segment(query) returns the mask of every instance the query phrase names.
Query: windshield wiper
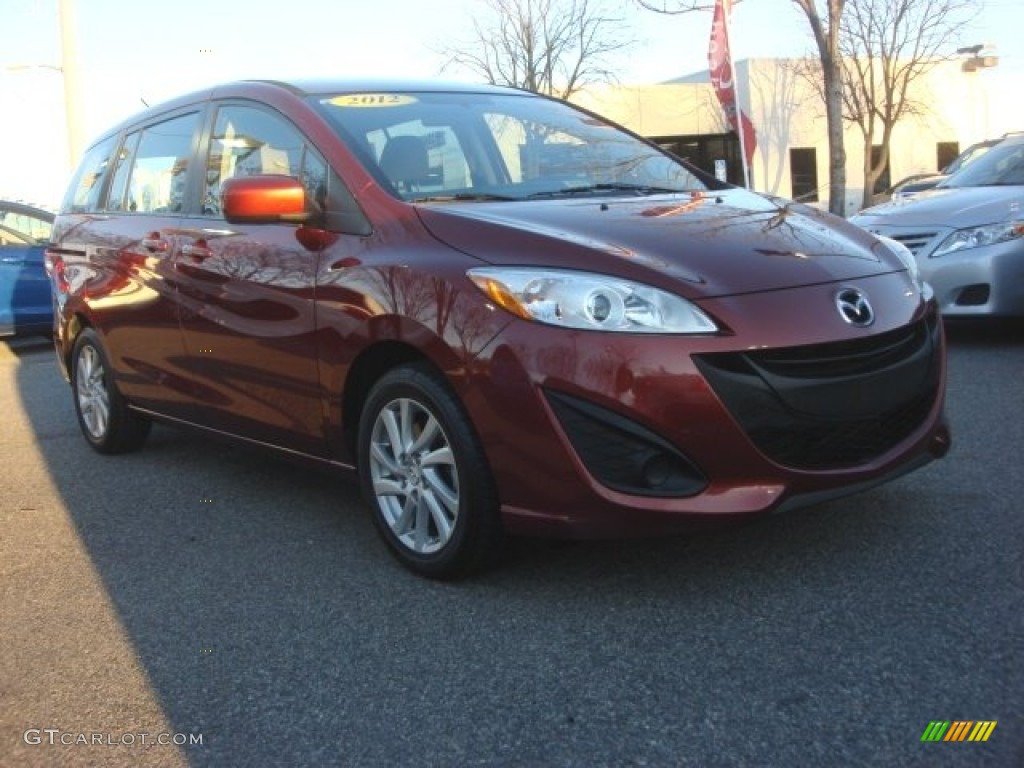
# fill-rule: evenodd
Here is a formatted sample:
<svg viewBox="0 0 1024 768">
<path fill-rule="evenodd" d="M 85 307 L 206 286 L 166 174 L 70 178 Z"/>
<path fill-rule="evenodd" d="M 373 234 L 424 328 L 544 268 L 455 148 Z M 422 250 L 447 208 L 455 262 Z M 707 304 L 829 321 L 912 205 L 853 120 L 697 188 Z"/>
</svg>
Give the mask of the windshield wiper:
<svg viewBox="0 0 1024 768">
<path fill-rule="evenodd" d="M 674 194 L 686 192 L 684 190 L 654 186 L 615 182 L 617 183 L 603 183 L 575 186 L 533 193 L 527 196 L 531 198 L 588 195 L 605 192 L 625 192 L 635 194 L 639 196 L 670 193 Z"/>
<path fill-rule="evenodd" d="M 439 202 L 468 202 L 491 201 L 514 201 L 523 199 L 517 197 L 501 195 L 490 193 L 457 193 L 448 195 L 433 195 L 410 198 L 408 202 L 418 203 Z"/>
</svg>

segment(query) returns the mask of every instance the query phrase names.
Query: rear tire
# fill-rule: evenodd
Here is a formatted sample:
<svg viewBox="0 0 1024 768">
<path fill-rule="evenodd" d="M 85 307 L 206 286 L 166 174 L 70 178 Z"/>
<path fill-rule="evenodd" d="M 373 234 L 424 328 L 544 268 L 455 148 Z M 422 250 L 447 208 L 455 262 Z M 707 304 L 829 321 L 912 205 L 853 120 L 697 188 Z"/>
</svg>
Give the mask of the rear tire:
<svg viewBox="0 0 1024 768">
<path fill-rule="evenodd" d="M 497 495 L 489 466 L 469 418 L 444 380 L 427 365 L 409 364 L 388 372 L 371 389 L 360 419 L 358 450 L 359 473 L 364 494 L 370 506 L 374 523 L 395 557 L 412 571 L 431 578 L 450 579 L 461 577 L 493 564 L 500 550 L 502 535 Z"/>
<path fill-rule="evenodd" d="M 92 448 L 101 454 L 115 454 L 138 450 L 146 440 L 151 426 L 148 419 L 130 410 L 115 385 L 111 368 L 97 333 L 92 328 L 86 328 L 77 338 L 73 349 L 70 368 L 73 397 L 79 425 L 85 438 Z"/>
</svg>

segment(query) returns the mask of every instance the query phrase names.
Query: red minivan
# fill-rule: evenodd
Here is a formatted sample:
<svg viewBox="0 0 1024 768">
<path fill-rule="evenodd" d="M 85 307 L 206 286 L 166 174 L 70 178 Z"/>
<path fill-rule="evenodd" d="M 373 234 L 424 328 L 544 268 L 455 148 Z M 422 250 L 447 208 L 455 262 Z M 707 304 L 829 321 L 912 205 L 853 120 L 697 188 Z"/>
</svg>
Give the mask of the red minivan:
<svg viewBox="0 0 1024 768">
<path fill-rule="evenodd" d="M 393 553 L 417 573 L 442 578 L 459 576 L 494 561 L 504 535 L 613 536 L 681 530 L 814 503 L 883 482 L 943 455 L 951 444 L 944 416 L 945 341 L 934 299 L 904 247 L 808 207 L 726 185 L 618 126 L 560 101 L 508 88 L 443 84 L 313 81 L 232 83 L 154 107 L 105 134 L 89 149 L 67 192 L 46 258 L 55 291 L 55 343 L 85 438 L 97 452 L 118 453 L 141 447 L 152 419 L 188 426 L 358 473 L 376 525 Z"/>
</svg>

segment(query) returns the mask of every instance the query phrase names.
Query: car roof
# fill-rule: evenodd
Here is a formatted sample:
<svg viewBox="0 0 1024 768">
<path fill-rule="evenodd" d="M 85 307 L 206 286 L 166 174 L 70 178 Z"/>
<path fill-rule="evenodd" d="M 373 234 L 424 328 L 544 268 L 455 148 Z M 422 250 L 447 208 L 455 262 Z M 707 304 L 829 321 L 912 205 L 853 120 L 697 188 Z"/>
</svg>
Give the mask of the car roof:
<svg viewBox="0 0 1024 768">
<path fill-rule="evenodd" d="M 515 95 L 535 97 L 539 95 L 523 89 L 490 84 L 437 80 L 390 78 L 300 78 L 292 80 L 253 79 L 227 82 L 181 95 L 150 106 L 105 130 L 89 146 L 94 146 L 104 140 L 154 115 L 193 105 L 214 98 L 268 98 L 275 94 L 285 94 L 301 99 L 318 95 L 355 93 L 396 92 L 470 93 Z"/>
<path fill-rule="evenodd" d="M 991 138 L 974 143 L 967 148 L 968 150 L 975 147 L 988 146 L 993 146 L 1000 143 L 1008 139 L 1013 139 L 1024 138 L 1024 131 L 1008 131 L 1000 136 Z"/>
<path fill-rule="evenodd" d="M 250 83 L 260 83 L 285 88 L 298 95 L 306 96 L 330 93 L 398 92 L 407 91 L 424 92 L 499 93 L 508 93 L 528 94 L 529 92 L 520 89 L 499 85 L 453 81 L 417 79 L 387 78 L 308 78 L 284 81 L 272 80 L 248 80 L 226 85 L 228 87 Z"/>
</svg>

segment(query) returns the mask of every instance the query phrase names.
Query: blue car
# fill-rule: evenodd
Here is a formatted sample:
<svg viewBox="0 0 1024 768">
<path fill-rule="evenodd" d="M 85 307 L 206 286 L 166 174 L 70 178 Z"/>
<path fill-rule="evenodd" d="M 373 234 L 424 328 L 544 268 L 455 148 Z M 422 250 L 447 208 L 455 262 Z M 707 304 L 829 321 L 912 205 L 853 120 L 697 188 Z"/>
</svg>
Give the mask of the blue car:
<svg viewBox="0 0 1024 768">
<path fill-rule="evenodd" d="M 0 201 L 0 336 L 51 334 L 53 322 L 50 282 L 45 271 L 44 250 L 50 238 L 53 214 L 44 210 L 19 203 Z"/>
</svg>

